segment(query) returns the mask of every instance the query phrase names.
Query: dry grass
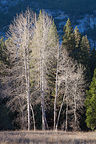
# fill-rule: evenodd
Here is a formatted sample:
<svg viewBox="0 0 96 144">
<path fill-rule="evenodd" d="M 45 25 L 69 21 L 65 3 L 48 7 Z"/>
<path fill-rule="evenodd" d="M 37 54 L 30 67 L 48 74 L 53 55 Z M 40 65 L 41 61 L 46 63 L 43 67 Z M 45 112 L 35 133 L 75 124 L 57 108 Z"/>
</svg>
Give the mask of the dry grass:
<svg viewBox="0 0 96 144">
<path fill-rule="evenodd" d="M 82 132 L 70 132 L 56 131 L 58 132 L 52 131 L 35 131 L 37 132 L 29 131 L 31 132 L 23 131 L 5 131 L 7 132 L 3 131 L 5 132 L 0 132 L 0 144 L 96 144 L 96 132 L 90 132 L 86 133 Z"/>
</svg>

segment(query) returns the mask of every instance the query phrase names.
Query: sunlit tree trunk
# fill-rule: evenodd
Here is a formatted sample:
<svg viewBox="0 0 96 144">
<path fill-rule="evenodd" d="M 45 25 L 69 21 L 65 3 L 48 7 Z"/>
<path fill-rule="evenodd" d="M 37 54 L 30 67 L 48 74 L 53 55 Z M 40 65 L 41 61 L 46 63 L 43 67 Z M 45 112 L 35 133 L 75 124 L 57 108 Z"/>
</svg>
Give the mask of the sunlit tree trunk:
<svg viewBox="0 0 96 144">
<path fill-rule="evenodd" d="M 32 39 L 34 31 L 33 28 L 35 24 L 35 20 L 33 12 L 32 14 L 28 9 L 25 13 L 26 14 L 21 14 L 18 16 L 17 17 L 14 21 L 12 25 L 10 25 L 9 32 L 9 36 L 11 44 L 11 46 L 12 50 L 10 51 L 14 51 L 14 61 L 16 61 L 19 68 L 23 70 L 19 72 L 22 73 L 22 78 L 24 78 L 20 81 L 23 81 L 23 86 L 24 84 L 25 89 L 21 87 L 20 92 L 18 90 L 17 94 L 16 92 L 17 97 L 20 97 L 21 92 L 24 93 L 23 95 L 21 98 L 21 100 L 23 96 L 24 98 L 24 95 L 26 95 L 27 113 L 27 127 L 29 131 L 30 129 L 30 69 L 29 62 L 30 64 L 29 54 L 30 56 L 29 50 L 30 38 Z M 20 78 L 20 75 L 19 76 Z M 23 92 L 22 91 L 23 89 Z"/>
</svg>

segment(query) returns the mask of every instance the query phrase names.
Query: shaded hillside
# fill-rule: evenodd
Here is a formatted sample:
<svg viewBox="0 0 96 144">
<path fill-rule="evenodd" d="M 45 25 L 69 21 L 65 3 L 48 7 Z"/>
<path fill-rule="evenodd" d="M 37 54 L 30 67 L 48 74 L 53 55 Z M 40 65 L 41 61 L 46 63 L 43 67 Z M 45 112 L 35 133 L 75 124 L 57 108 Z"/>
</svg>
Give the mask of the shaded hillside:
<svg viewBox="0 0 96 144">
<path fill-rule="evenodd" d="M 49 0 L 36 0 L 38 1 L 32 0 L 21 0 L 17 1 L 19 0 L 14 1 L 10 0 L 1 0 L 0 5 L 0 27 L 1 29 L 4 25 L 5 26 L 10 23 L 10 20 L 14 18 L 13 17 L 17 14 L 15 13 L 20 13 L 21 11 L 25 11 L 26 8 L 29 7 L 36 11 L 37 10 L 42 9 L 46 9 L 57 10 L 57 9 L 65 11 L 65 13 L 73 14 L 74 15 L 79 16 L 81 14 L 85 13 L 89 13 L 94 12 L 92 11 L 96 9 L 96 4 L 95 0 L 78 0 L 80 1 L 74 0 L 57 0 L 53 1 Z"/>
</svg>

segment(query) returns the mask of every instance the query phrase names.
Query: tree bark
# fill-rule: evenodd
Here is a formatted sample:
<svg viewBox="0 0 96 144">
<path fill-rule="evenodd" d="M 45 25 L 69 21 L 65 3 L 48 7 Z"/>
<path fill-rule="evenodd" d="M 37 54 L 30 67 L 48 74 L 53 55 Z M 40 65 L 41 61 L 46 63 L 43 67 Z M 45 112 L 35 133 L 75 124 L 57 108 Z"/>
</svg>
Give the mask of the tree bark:
<svg viewBox="0 0 96 144">
<path fill-rule="evenodd" d="M 77 80 L 75 84 L 75 88 L 74 101 L 74 130 L 77 130 L 77 116 L 76 112 L 77 110 L 76 97 L 77 86 L 77 82 L 78 82 Z"/>
<path fill-rule="evenodd" d="M 25 47 L 24 52 L 25 50 L 24 55 L 24 59 L 25 73 L 26 86 L 26 90 L 27 104 L 27 110 L 28 118 L 27 116 L 28 120 L 28 132 L 30 129 L 30 79 L 28 78 L 30 78 L 29 74 L 30 76 L 29 71 L 29 65 L 28 52 L 28 48 L 26 49 Z M 27 51 L 27 55 L 26 53 Z"/>
<path fill-rule="evenodd" d="M 69 130 L 68 129 L 68 102 L 67 100 L 66 107 L 66 120 L 65 131 Z"/>
<path fill-rule="evenodd" d="M 32 112 L 33 121 L 34 127 L 34 132 L 36 130 L 36 126 L 35 119 L 34 111 L 32 105 L 30 103 L 30 107 Z"/>
<path fill-rule="evenodd" d="M 56 131 L 58 128 L 58 126 L 59 122 L 62 109 L 64 102 L 65 98 L 65 94 L 64 94 L 62 103 L 61 104 L 60 109 L 58 115 L 56 126 Z"/>
<path fill-rule="evenodd" d="M 58 45 L 57 54 L 57 61 L 56 74 L 56 81 L 55 90 L 55 94 L 54 107 L 54 131 L 56 129 L 57 130 L 56 122 L 57 112 L 57 106 L 56 108 L 57 103 L 58 91 L 58 67 L 60 54 L 60 49 Z"/>
<path fill-rule="evenodd" d="M 56 91 L 54 103 L 54 131 L 56 128 L 56 119 L 57 113 L 56 115 L 57 111 L 56 109 L 58 109 L 56 107 L 58 94 L 58 68 L 57 66 L 56 75 L 56 89 L 55 87 Z"/>
</svg>

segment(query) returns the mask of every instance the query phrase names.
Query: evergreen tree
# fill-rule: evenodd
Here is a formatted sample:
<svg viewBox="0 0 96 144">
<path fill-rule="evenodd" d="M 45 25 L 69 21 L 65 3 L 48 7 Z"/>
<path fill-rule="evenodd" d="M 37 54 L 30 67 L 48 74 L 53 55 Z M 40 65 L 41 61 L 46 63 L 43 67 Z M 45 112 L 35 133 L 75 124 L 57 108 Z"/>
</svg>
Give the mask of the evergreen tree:
<svg viewBox="0 0 96 144">
<path fill-rule="evenodd" d="M 50 114 L 52 115 L 51 117 L 53 117 L 53 102 L 54 100 L 54 128 L 55 130 L 56 118 L 56 113 L 57 97 L 57 90 L 58 92 L 57 88 L 58 90 L 57 86 L 58 88 L 57 83 L 58 71 L 58 67 L 59 51 L 59 43 L 57 31 L 56 26 L 54 22 L 54 20 L 50 28 L 48 35 L 48 42 L 49 48 L 53 51 L 50 54 L 50 59 L 47 64 L 48 70 L 47 69 L 47 74 L 48 92 L 46 100 L 47 100 L 47 104 L 46 102 L 47 108 L 50 105 Z M 50 118 L 49 120 L 50 116 L 48 116 L 49 121 L 49 125 L 50 123 L 52 127 L 53 125 L 52 125 L 53 123 L 52 118 L 50 122 Z M 49 110 L 47 110 L 48 114 L 49 112 L 48 113 Z M 53 49 L 55 50 L 52 50 Z"/>
<path fill-rule="evenodd" d="M 80 33 L 78 28 L 76 26 L 74 30 L 73 30 L 70 20 L 68 18 L 66 25 L 64 27 L 64 33 L 63 40 L 62 44 L 64 48 L 66 48 L 67 51 L 68 49 L 69 55 L 70 56 L 75 60 L 77 60 L 78 63 L 84 65 L 87 69 L 89 66 L 89 57 L 90 47 L 89 42 L 87 38 L 87 36 L 83 36 L 83 38 Z"/>
<path fill-rule="evenodd" d="M 77 60 L 78 64 L 82 64 L 85 68 L 86 75 L 85 75 L 89 82 L 90 78 L 90 68 L 89 64 L 90 60 L 90 46 L 89 42 L 87 38 L 87 36 L 81 36 L 81 35 L 77 27 L 76 27 L 74 31 L 75 43 L 75 47 L 73 51 L 72 56 L 74 60 Z"/>
<path fill-rule="evenodd" d="M 73 51 L 72 55 L 75 60 L 77 60 L 78 63 L 84 65 L 88 70 L 89 64 L 89 63 L 90 57 L 89 59 L 90 54 L 89 56 L 90 51 L 90 47 L 89 42 L 87 38 L 87 36 L 81 36 L 81 35 L 77 27 L 74 29 L 75 44 L 75 47 Z"/>
<path fill-rule="evenodd" d="M 76 27 L 74 30 L 74 40 L 75 38 L 74 42 L 75 40 L 75 45 L 74 49 L 72 53 L 72 58 L 73 56 L 74 60 L 77 60 L 79 64 L 80 59 L 79 61 L 80 57 L 81 49 L 80 45 L 82 37 L 81 39 L 81 35 L 78 28 Z"/>
<path fill-rule="evenodd" d="M 96 67 L 96 52 L 95 48 L 93 48 L 90 54 L 90 69 L 91 77 L 93 77 L 94 70 Z"/>
<path fill-rule="evenodd" d="M 81 37 L 81 35 L 78 28 L 77 29 L 77 25 L 74 30 L 75 43 L 75 47 L 77 48 L 80 47 Z"/>
<path fill-rule="evenodd" d="M 0 41 L 0 85 L 2 85 L 1 83 L 7 84 L 7 78 L 6 80 L 8 73 L 9 75 L 8 71 L 8 67 L 10 66 L 9 56 L 9 52 L 6 46 L 6 41 L 4 41 L 4 38 L 1 38 Z M 1 98 L 2 96 L 3 98 L 2 93 L 2 92 L 4 88 L 3 87 L 0 91 Z M 2 86 L 0 86 L 1 89 Z"/>
<path fill-rule="evenodd" d="M 6 40 L 5 42 L 3 36 L 0 40 L 0 130 L 12 129 L 11 117 L 9 109 L 7 107 L 7 96 L 9 95 L 7 87 L 8 83 L 9 69 L 10 64 L 9 57 L 9 52 L 6 46 Z"/>
<path fill-rule="evenodd" d="M 88 92 L 87 90 L 87 95 L 85 103 L 86 107 L 86 121 L 87 127 L 92 129 L 92 130 L 96 129 L 96 68 L 94 71 L 94 75 L 91 83 Z"/>
<path fill-rule="evenodd" d="M 10 64 L 9 63 L 8 57 L 9 53 L 7 48 L 6 45 L 6 40 L 5 42 L 3 36 L 0 40 L 0 62 L 2 62 L 6 65 Z"/>
<path fill-rule="evenodd" d="M 87 37 L 88 36 L 83 36 L 81 42 L 81 44 L 80 48 L 81 46 L 80 60 L 81 64 L 83 64 L 87 69 L 89 65 L 89 58 L 90 54 L 89 56 L 90 50 L 90 46 L 89 41 Z"/>
<path fill-rule="evenodd" d="M 64 31 L 63 42 L 62 43 L 65 48 L 70 52 L 72 52 L 72 50 L 73 50 L 75 45 L 74 44 L 74 37 L 73 30 L 69 17 L 68 19 L 65 26 L 64 27 Z"/>
</svg>

